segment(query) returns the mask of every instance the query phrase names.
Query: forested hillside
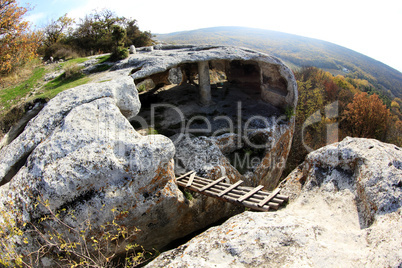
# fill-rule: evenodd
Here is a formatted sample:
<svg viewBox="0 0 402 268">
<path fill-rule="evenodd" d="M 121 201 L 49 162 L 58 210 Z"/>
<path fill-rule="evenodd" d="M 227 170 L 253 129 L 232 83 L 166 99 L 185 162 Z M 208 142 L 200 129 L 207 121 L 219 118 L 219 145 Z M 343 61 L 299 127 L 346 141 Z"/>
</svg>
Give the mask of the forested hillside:
<svg viewBox="0 0 402 268">
<path fill-rule="evenodd" d="M 183 44 L 181 43 L 202 44 L 217 44 L 243 46 L 261 51 L 278 57 L 284 61 L 293 68 L 307 66 L 312 66 L 320 68 L 330 72 L 336 75 L 341 74 L 348 77 L 367 80 L 371 84 L 383 94 L 387 95 L 391 100 L 396 97 L 402 98 L 402 73 L 382 63 L 364 55 L 349 49 L 327 42 L 315 39 L 273 31 L 258 29 L 238 27 L 215 27 L 190 31 L 159 35 L 156 36 L 158 40 L 165 42 Z"/>
<path fill-rule="evenodd" d="M 304 159 L 310 150 L 315 150 L 338 140 L 342 140 L 347 136 L 372 138 L 402 146 L 402 101 L 399 97 L 392 100 L 389 109 L 376 93 L 370 94 L 364 91 L 369 85 L 366 80 L 347 78 L 340 75 L 334 76 L 330 73 L 314 67 L 307 67 L 295 72 L 299 95 L 296 116 L 296 125 L 290 155 L 288 159 L 286 174 L 297 167 Z"/>
</svg>

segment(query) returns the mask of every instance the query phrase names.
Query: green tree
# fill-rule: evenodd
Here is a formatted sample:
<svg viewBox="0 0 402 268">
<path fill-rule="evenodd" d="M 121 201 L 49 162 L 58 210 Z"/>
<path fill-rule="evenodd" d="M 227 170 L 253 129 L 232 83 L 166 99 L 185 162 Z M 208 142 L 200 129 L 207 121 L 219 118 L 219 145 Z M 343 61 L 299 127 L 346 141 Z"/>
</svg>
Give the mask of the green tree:
<svg viewBox="0 0 402 268">
<path fill-rule="evenodd" d="M 113 12 L 109 10 L 105 9 L 100 11 L 95 11 L 94 13 L 87 15 L 83 20 L 82 18 L 76 30 L 73 35 L 73 40 L 76 46 L 92 54 L 99 52 L 109 52 L 113 50 L 114 44 L 112 37 L 113 25 L 116 25 L 122 22 L 123 19 L 119 17 Z"/>
<path fill-rule="evenodd" d="M 45 27 L 43 31 L 44 35 L 44 44 L 48 47 L 58 42 L 67 35 L 67 31 L 71 31 L 72 29 L 70 26 L 74 24 L 74 19 L 67 17 L 67 14 L 66 14 L 56 19 L 58 20 L 53 20 Z"/>
<path fill-rule="evenodd" d="M 128 19 L 124 18 L 124 27 L 126 30 L 127 35 L 126 36 L 126 40 L 125 42 L 128 46 L 133 45 L 137 47 L 148 46 L 152 45 L 152 34 L 148 31 L 143 32 L 139 30 L 139 28 L 137 24 L 137 21 L 132 19 Z"/>
<path fill-rule="evenodd" d="M 43 34 L 44 36 L 43 41 L 43 45 L 40 50 L 46 60 L 50 58 L 51 56 L 55 58 L 73 58 L 78 56 L 73 52 L 73 48 L 69 45 L 67 39 L 71 34 L 72 30 L 72 26 L 74 23 L 74 19 L 70 18 L 66 14 L 60 17 L 56 20 L 51 20 L 49 24 L 43 28 Z"/>
<path fill-rule="evenodd" d="M 114 42 L 115 47 L 124 46 L 124 42 L 126 35 L 126 30 L 121 27 L 122 26 L 117 25 L 113 25 L 112 29 L 112 38 Z"/>
<path fill-rule="evenodd" d="M 128 51 L 124 46 L 124 41 L 126 37 L 126 31 L 121 26 L 117 25 L 113 25 L 112 36 L 112 38 L 114 42 L 114 46 L 113 51 L 111 57 L 112 60 L 119 60 L 128 57 Z"/>
</svg>

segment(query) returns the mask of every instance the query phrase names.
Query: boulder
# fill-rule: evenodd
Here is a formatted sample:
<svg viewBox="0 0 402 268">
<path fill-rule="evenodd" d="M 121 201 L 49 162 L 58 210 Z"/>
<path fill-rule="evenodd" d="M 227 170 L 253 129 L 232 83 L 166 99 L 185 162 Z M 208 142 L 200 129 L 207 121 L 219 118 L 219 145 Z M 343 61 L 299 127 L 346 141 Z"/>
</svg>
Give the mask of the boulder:
<svg viewBox="0 0 402 268">
<path fill-rule="evenodd" d="M 56 128 L 63 123 L 64 118 L 71 110 L 80 105 L 94 101 L 94 100 L 108 97 L 112 99 L 120 111 L 129 119 L 135 116 L 138 112 L 140 108 L 140 104 L 137 91 L 132 81 L 128 76 L 120 79 L 103 83 L 83 85 L 61 93 L 44 107 L 38 116 L 32 119 L 27 125 L 22 133 L 6 147 L 1 150 L 0 155 L 0 185 L 5 183 L 13 177 L 21 164 L 23 164 L 28 156 L 36 147 L 39 144 L 49 137 Z"/>
<path fill-rule="evenodd" d="M 87 223 L 91 223 L 91 230 L 85 233 L 85 240 L 95 239 L 100 242 L 106 224 L 114 221 L 119 225 L 127 227 L 130 232 L 136 232 L 125 243 L 137 243 L 148 249 L 159 249 L 172 241 L 209 225 L 234 213 L 232 205 L 211 198 L 201 197 L 188 200 L 179 189 L 175 182 L 173 159 L 175 148 L 171 140 L 161 135 L 153 135 L 143 136 L 137 133 L 128 120 L 137 113 L 140 108 L 137 91 L 131 77 L 126 77 L 119 80 L 82 86 L 62 92 L 49 102 L 35 118 L 31 120 L 22 133 L 8 145 L 3 148 L 0 154 L 3 174 L 11 174 L 0 188 L 0 225 L 8 222 L 24 231 L 23 235 L 9 233 L 9 240 L 20 253 L 26 256 L 40 247 L 37 241 L 43 242 L 40 233 L 47 235 L 49 231 L 64 235 L 63 239 L 79 242 L 81 238 L 76 231 L 88 229 Z M 61 220 L 47 219 L 53 213 Z M 117 254 L 124 252 L 124 245 L 116 250 Z M 49 266 L 55 265 L 52 260 L 46 259 Z M 11 170 L 7 164 L 15 166 Z"/>
<path fill-rule="evenodd" d="M 300 267 L 304 266 L 327 267 L 400 267 L 402 263 L 402 253 L 400 249 L 402 241 L 402 170 L 401 166 L 402 148 L 370 139 L 346 138 L 341 142 L 324 147 L 309 154 L 303 164 L 289 175 L 282 184 L 282 194 L 288 194 L 292 197 L 287 207 L 276 212 L 245 212 L 230 219 L 220 226 L 211 228 L 182 246 L 162 254 L 146 267 Z"/>
<path fill-rule="evenodd" d="M 176 173 L 181 174 L 188 170 L 195 170 L 199 176 L 212 179 L 224 176 L 227 176 L 230 182 L 236 182 L 239 177 L 241 176 L 237 170 L 230 164 L 228 160 L 223 154 L 215 139 L 202 136 L 200 137 L 196 137 L 187 135 L 185 136 L 171 138 L 175 141 L 176 152 L 175 159 L 175 165 Z"/>
<path fill-rule="evenodd" d="M 136 54 L 136 49 L 134 45 L 131 45 L 129 49 L 129 53 L 132 54 Z"/>
</svg>

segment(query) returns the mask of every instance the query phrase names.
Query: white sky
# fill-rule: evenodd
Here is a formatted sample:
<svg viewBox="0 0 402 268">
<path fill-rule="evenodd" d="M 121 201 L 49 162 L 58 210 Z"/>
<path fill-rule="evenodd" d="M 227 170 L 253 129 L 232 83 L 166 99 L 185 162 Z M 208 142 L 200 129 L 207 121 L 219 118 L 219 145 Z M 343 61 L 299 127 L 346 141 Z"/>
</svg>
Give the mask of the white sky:
<svg viewBox="0 0 402 268">
<path fill-rule="evenodd" d="M 120 16 L 136 19 L 141 30 L 149 30 L 153 33 L 166 33 L 218 26 L 240 26 L 258 28 L 278 31 L 325 40 L 352 49 L 382 62 L 402 72 L 402 0 L 385 0 L 381 1 L 365 0 L 339 0 L 335 1 L 301 0 L 250 0 L 246 1 L 210 0 L 191 1 L 179 0 L 52 0 L 26 0 L 35 8 L 30 13 L 29 19 L 36 25 L 43 25 L 51 19 L 56 19 L 66 13 L 72 18 L 81 18 L 95 9 L 107 8 L 114 11 Z"/>
</svg>

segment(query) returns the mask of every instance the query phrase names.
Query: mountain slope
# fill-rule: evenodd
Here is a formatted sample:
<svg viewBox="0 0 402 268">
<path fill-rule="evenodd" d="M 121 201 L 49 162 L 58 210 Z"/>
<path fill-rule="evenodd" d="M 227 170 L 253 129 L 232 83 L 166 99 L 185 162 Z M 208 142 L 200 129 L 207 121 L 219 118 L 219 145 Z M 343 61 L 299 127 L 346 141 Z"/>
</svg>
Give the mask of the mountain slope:
<svg viewBox="0 0 402 268">
<path fill-rule="evenodd" d="M 341 74 L 356 78 L 365 79 L 391 98 L 397 97 L 402 98 L 402 73 L 378 61 L 359 53 L 341 46 L 325 41 L 290 34 L 267 30 L 239 27 L 214 27 L 197 30 L 156 35 L 157 39 L 164 42 L 173 43 L 225 45 L 231 45 L 242 46 L 261 51 L 275 56 L 280 58 L 292 67 L 313 66 L 327 70 L 335 74 Z"/>
</svg>

